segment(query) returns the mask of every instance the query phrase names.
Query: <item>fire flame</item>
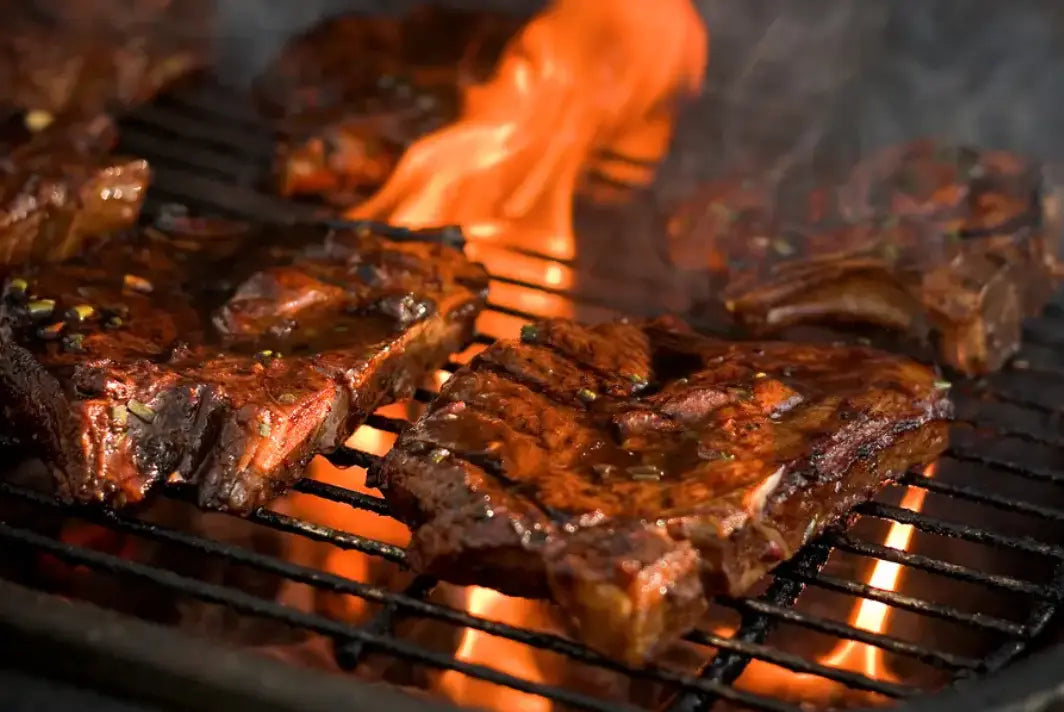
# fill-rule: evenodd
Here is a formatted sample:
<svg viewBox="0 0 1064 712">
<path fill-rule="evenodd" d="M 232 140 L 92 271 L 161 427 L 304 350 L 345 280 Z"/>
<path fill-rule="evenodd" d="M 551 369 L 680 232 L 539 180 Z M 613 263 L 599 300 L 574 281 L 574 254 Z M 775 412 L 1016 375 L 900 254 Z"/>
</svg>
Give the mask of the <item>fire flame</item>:
<svg viewBox="0 0 1064 712">
<path fill-rule="evenodd" d="M 873 693 L 862 693 L 816 675 L 793 673 L 771 664 L 756 660 L 751 662 L 737 682 L 738 687 L 763 694 L 769 694 L 820 707 L 838 703 L 842 699 L 849 698 L 864 705 L 883 700 Z M 818 660 L 822 665 L 859 673 L 876 680 L 897 681 L 884 662 L 882 648 L 853 640 L 843 640 L 830 652 Z M 873 633 L 881 633 L 887 630 L 890 613 L 888 604 L 864 598 L 857 605 L 848 622 L 855 628 Z M 902 566 L 895 562 L 880 560 L 875 563 L 868 582 L 873 587 L 889 591 L 897 589 Z M 914 530 L 912 525 L 893 522 L 884 541 L 886 547 L 904 551 L 909 548 Z M 910 487 L 904 493 L 900 507 L 914 511 L 922 510 L 927 490 Z M 924 476 L 934 477 L 936 464 L 925 467 Z"/>
<path fill-rule="evenodd" d="M 562 260 L 575 255 L 570 206 L 580 178 L 591 168 L 630 183 L 647 183 L 671 138 L 675 101 L 700 90 L 708 52 L 708 35 L 690 0 L 555 0 L 509 43 L 491 79 L 467 89 L 460 119 L 410 146 L 383 189 L 348 215 L 363 219 L 381 219 L 410 227 L 459 224 L 470 237 L 511 238 Z"/>
<path fill-rule="evenodd" d="M 471 629 L 465 629 L 455 655 L 456 659 L 488 665 L 497 670 L 535 682 L 545 682 L 547 677 L 542 668 L 541 653 L 522 643 L 496 637 Z M 457 705 L 520 712 L 550 712 L 553 703 L 543 697 L 505 688 L 453 671 L 448 671 L 439 678 L 436 689 Z M 468 591 L 467 608 L 469 613 L 485 618 L 526 628 L 537 627 L 533 624 L 542 605 L 532 601 L 510 598 L 490 589 L 471 586 Z"/>
</svg>

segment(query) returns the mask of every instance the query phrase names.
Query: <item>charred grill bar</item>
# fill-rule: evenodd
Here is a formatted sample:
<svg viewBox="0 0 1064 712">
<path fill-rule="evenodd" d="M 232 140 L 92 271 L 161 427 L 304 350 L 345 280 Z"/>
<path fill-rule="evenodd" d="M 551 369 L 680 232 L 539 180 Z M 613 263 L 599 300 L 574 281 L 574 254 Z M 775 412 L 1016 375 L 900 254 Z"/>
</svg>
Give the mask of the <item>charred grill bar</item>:
<svg viewBox="0 0 1064 712">
<path fill-rule="evenodd" d="M 25 549 L 109 575 L 147 582 L 161 589 L 332 638 L 340 666 L 351 670 L 372 652 L 443 670 L 454 670 L 504 686 L 537 694 L 572 708 L 606 711 L 625 707 L 572 689 L 523 679 L 420 646 L 394 634 L 399 621 L 414 618 L 432 619 L 458 628 L 468 627 L 562 655 L 571 660 L 663 686 L 671 693 L 670 710 L 701 710 L 723 699 L 752 709 L 794 711 L 798 705 L 733 686 L 752 661 L 764 661 L 798 673 L 811 673 L 853 688 L 900 699 L 922 694 L 925 690 L 824 665 L 778 648 L 769 636 L 781 624 L 867 644 L 924 662 L 955 681 L 994 673 L 1033 647 L 1064 600 L 1064 546 L 996 528 L 952 521 L 876 501 L 857 509 L 864 517 L 912 524 L 918 531 L 1035 557 L 1041 577 L 994 573 L 944 557 L 898 550 L 852 532 L 824 536 L 773 572 L 770 586 L 758 597 L 718 601 L 740 615 L 740 626 L 729 635 L 699 630 L 686 639 L 719 651 L 698 675 L 685 674 L 662 667 L 630 668 L 562 638 L 488 620 L 429 600 L 436 582 L 421 576 L 397 592 L 174 528 L 94 508 L 70 508 L 30 490 L 5 482 L 0 485 L 0 496 L 40 511 L 79 518 L 113 530 L 265 572 L 324 591 L 351 595 L 380 605 L 380 611 L 367 624 L 352 625 L 261 598 L 231 587 L 55 539 L 15 524 L 0 520 L 0 537 L 6 550 Z M 157 178 L 146 203 L 150 213 L 173 201 L 194 211 L 282 222 L 319 218 L 315 209 L 270 198 L 256 183 L 269 159 L 270 137 L 245 103 L 224 89 L 207 85 L 163 100 L 134 114 L 122 126 L 123 149 L 149 157 Z M 1064 326 L 1064 309 L 1059 302 L 1030 327 L 1017 363 L 982 386 L 997 402 L 961 398 L 963 419 L 982 428 L 974 432 L 965 426 L 944 460 L 957 467 L 988 468 L 1004 482 L 1064 486 L 1064 462 L 1045 462 L 1037 456 L 1002 455 L 983 445 L 1003 436 L 1035 447 L 1061 447 L 1059 384 L 1064 383 L 1064 345 L 1056 335 Z M 886 603 L 896 609 L 990 635 L 995 642 L 985 654 L 969 656 L 854 627 L 793 607 L 807 586 Z M 874 587 L 831 574 L 823 569 L 832 549 L 902 565 L 1015 598 L 1026 612 L 1019 620 Z M 1064 508 L 1029 501 L 983 487 L 909 474 L 902 483 L 958 501 L 977 503 L 1050 527 L 1064 523 Z M 299 519 L 267 508 L 250 516 L 256 524 L 401 564 L 403 549 L 378 540 Z M 295 491 L 385 516 L 389 507 L 382 499 L 317 481 L 302 480 Z M 330 458 L 335 465 L 366 467 L 378 460 L 372 453 L 343 448 Z M 380 430 L 398 433 L 405 421 L 375 415 L 367 424 Z M 164 497 L 186 501 L 192 493 L 178 486 L 164 489 Z M 525 318 L 535 316 L 497 304 L 495 310 Z M 415 398 L 426 403 L 433 394 L 421 389 Z M 505 281 L 537 289 L 543 287 L 501 277 Z M 1021 694 L 1038 692 L 1030 679 Z M 349 679 L 351 689 L 362 689 L 356 678 Z M 372 689 L 361 699 L 372 704 Z M 1016 408 L 1024 417 L 1009 417 Z"/>
</svg>

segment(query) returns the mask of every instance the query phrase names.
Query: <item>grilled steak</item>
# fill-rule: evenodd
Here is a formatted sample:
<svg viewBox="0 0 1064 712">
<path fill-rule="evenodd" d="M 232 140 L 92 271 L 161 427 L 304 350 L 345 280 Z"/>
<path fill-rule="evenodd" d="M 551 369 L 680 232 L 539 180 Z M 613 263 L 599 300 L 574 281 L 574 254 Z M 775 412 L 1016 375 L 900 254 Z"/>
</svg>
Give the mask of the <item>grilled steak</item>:
<svg viewBox="0 0 1064 712">
<path fill-rule="evenodd" d="M 116 137 L 113 124 L 107 117 L 101 116 L 91 120 L 55 123 L 0 159 L 0 265 L 12 265 L 27 261 L 57 261 L 73 256 L 95 238 L 130 227 L 137 220 L 150 178 L 148 164 L 141 159 L 108 155 Z"/>
<path fill-rule="evenodd" d="M 409 561 L 417 568 L 455 583 L 491 586 L 510 595 L 551 597 L 567 613 L 581 639 L 602 651 L 636 664 L 646 659 L 699 621 L 708 594 L 741 594 L 769 570 L 907 468 L 932 461 L 945 446 L 950 406 L 947 389 L 930 370 L 909 360 L 862 347 L 829 347 L 781 343 L 734 343 L 703 337 L 670 320 L 585 327 L 563 319 L 526 326 L 521 341 L 500 341 L 456 373 L 427 412 L 370 474 L 370 484 L 381 488 L 397 514 L 414 529 Z"/>
<path fill-rule="evenodd" d="M 522 17 L 424 6 L 398 18 L 345 15 L 328 20 L 290 41 L 257 83 L 257 97 L 265 113 L 277 121 L 279 141 L 276 169 L 278 188 L 283 195 L 317 195 L 345 208 L 382 184 L 409 143 L 454 119 L 458 112 L 461 86 L 487 78 L 508 38 L 521 26 Z"/>
<path fill-rule="evenodd" d="M 1056 200 L 1044 194 L 1039 167 L 1004 152 L 970 150 L 921 141 L 881 153 L 861 164 L 828 205 L 818 207 L 826 216 L 813 223 L 785 226 L 771 212 L 771 202 L 756 186 L 745 191 L 715 186 L 680 209 L 671 224 L 673 255 L 687 265 L 700 258 L 710 268 L 715 294 L 739 322 L 757 334 L 771 334 L 798 323 L 856 323 L 887 327 L 922 338 L 934 335 L 941 359 L 966 375 L 997 370 L 1019 345 L 1022 319 L 1038 314 L 1057 285 L 1056 262 L 1060 229 Z"/>
<path fill-rule="evenodd" d="M 4 8 L 4 31 L 0 39 L 0 105 L 72 117 L 91 117 L 103 112 L 118 111 L 149 99 L 181 77 L 205 65 L 209 58 L 212 4 L 206 0 L 28 0 Z"/>
<path fill-rule="evenodd" d="M 374 234 L 303 229 L 261 230 L 244 225 L 175 218 L 166 227 L 114 238 L 90 255 L 58 264 L 21 268 L 9 275 L 0 320 L 0 391 L 6 423 L 24 443 L 33 443 L 54 469 L 60 491 L 66 498 L 122 505 L 139 501 L 161 480 L 195 484 L 201 506 L 247 513 L 297 481 L 311 455 L 337 447 L 366 416 L 382 404 L 408 395 L 427 373 L 466 343 L 485 297 L 486 274 L 452 247 L 421 241 L 393 241 Z"/>
</svg>

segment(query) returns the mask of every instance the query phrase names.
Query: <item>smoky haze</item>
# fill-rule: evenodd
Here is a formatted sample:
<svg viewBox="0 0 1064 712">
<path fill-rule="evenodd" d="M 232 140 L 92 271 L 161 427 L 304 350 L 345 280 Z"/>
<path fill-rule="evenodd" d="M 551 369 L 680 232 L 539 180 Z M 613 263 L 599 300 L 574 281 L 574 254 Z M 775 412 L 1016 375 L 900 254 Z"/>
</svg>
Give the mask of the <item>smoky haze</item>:
<svg viewBox="0 0 1064 712">
<path fill-rule="evenodd" d="M 928 0 L 918 3 L 859 3 L 836 0 L 694 0 L 711 31 L 711 54 L 704 96 L 685 114 L 677 133 L 675 148 L 662 170 L 657 193 L 663 201 L 680 196 L 700 180 L 735 170 L 749 170 L 797 184 L 811 173 L 832 172 L 873 147 L 927 133 L 1024 152 L 1056 160 L 1064 158 L 1064 133 L 1056 129 L 1064 118 L 1064 5 L 1054 0 Z M 325 17 L 348 11 L 399 14 L 425 2 L 421 0 L 219 0 L 217 55 L 222 73 L 233 82 L 248 82 L 291 36 Z M 539 0 L 452 0 L 438 4 L 530 15 L 545 3 Z"/>
<path fill-rule="evenodd" d="M 705 95 L 688 113 L 677 136 L 677 148 L 664 171 L 662 189 L 668 198 L 689 189 L 698 180 L 743 167 L 784 179 L 837 169 L 875 147 L 927 134 L 1028 153 L 1056 161 L 1064 157 L 1064 134 L 1056 129 L 1064 115 L 1064 5 L 1048 0 L 1001 3 L 990 0 L 933 0 L 917 3 L 852 3 L 841 0 L 808 0 L 799 4 L 782 0 L 699 0 L 698 5 L 710 28 L 713 42 Z"/>
</svg>

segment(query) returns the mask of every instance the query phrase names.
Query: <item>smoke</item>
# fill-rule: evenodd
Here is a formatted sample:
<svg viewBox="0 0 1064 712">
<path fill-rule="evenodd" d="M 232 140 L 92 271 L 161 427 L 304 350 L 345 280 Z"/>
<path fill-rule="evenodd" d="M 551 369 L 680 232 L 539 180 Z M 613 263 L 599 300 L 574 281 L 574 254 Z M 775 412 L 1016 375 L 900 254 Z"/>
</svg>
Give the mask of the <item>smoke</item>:
<svg viewBox="0 0 1064 712">
<path fill-rule="evenodd" d="M 434 4 L 456 9 L 478 9 L 532 15 L 546 0 L 451 0 L 431 3 L 427 0 L 214 0 L 217 4 L 217 37 L 216 56 L 219 75 L 226 82 L 237 85 L 251 81 L 281 49 L 287 39 L 311 27 L 323 19 L 350 12 L 387 16 L 402 15 L 421 5 Z"/>
<path fill-rule="evenodd" d="M 929 134 L 978 145 L 1015 150 L 1053 162 L 1064 158 L 1064 133 L 1055 130 L 1064 116 L 1064 6 L 1052 0 L 1024 0 L 1002 4 L 993 0 L 935 0 L 919 3 L 850 3 L 828 0 L 795 3 L 784 0 L 696 0 L 713 36 L 705 96 L 689 110 L 677 133 L 674 152 L 662 172 L 658 195 L 666 201 L 682 195 L 704 179 L 741 170 L 779 181 L 782 190 L 835 177 L 858 156 L 885 145 Z"/>
</svg>

